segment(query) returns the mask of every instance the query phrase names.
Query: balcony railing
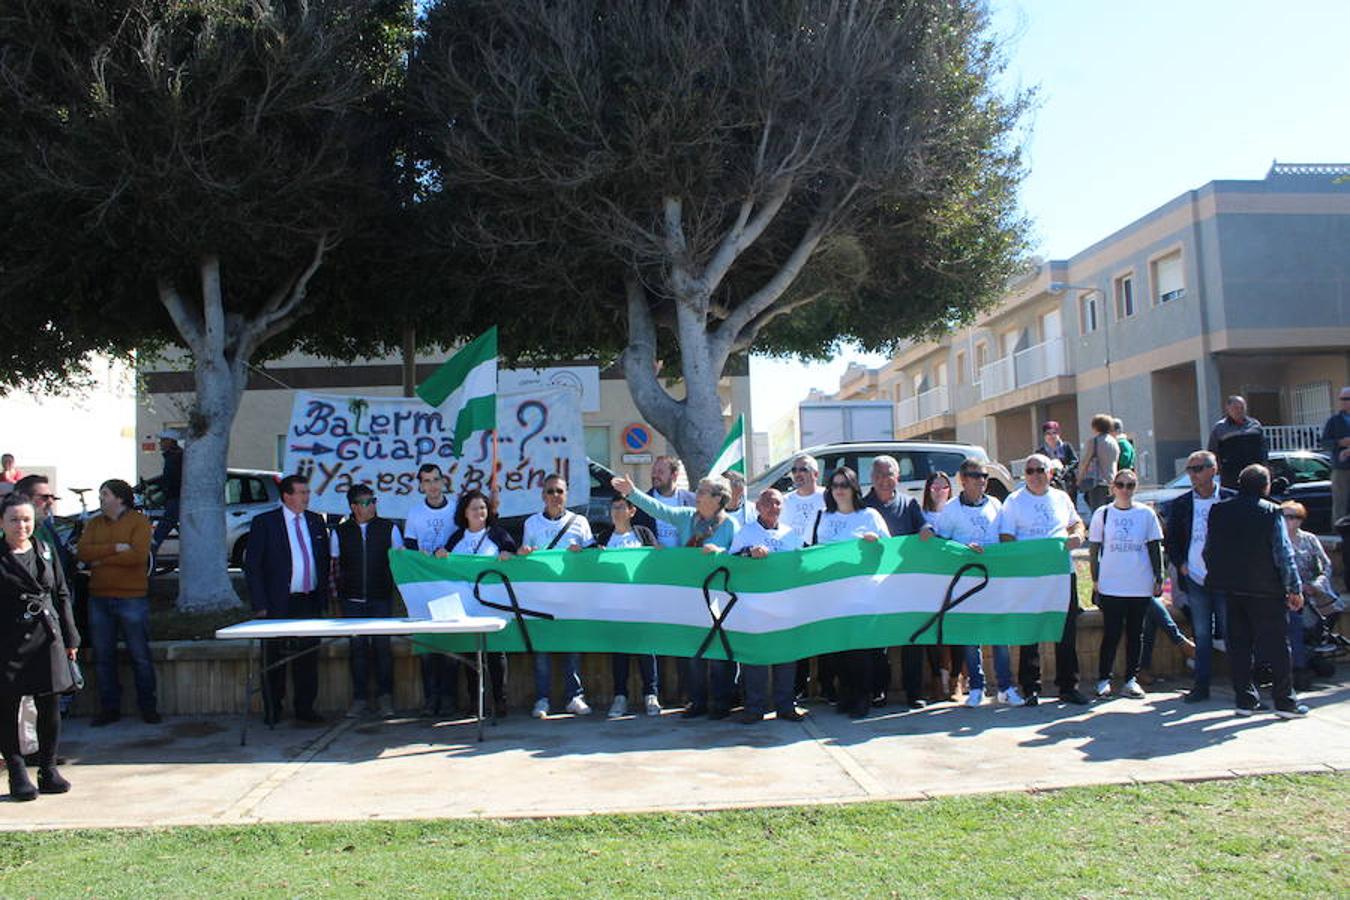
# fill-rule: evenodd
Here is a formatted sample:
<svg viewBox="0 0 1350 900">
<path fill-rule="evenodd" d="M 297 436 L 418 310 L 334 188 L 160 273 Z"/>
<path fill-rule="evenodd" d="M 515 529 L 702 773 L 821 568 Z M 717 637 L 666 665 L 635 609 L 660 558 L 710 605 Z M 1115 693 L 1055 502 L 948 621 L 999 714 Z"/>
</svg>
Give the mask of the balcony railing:
<svg viewBox="0 0 1350 900">
<path fill-rule="evenodd" d="M 1028 348 L 1012 355 L 989 363 L 980 370 L 980 391 L 982 400 L 1061 375 L 1068 374 L 1063 338 L 1058 338 Z"/>
<path fill-rule="evenodd" d="M 1262 426 L 1266 437 L 1268 449 L 1272 451 L 1320 450 L 1320 439 L 1323 428 L 1321 425 L 1283 425 L 1281 426 Z"/>
<path fill-rule="evenodd" d="M 951 406 L 949 389 L 945 384 L 900 401 L 897 405 L 897 427 L 906 427 L 929 418 L 950 412 Z"/>
</svg>

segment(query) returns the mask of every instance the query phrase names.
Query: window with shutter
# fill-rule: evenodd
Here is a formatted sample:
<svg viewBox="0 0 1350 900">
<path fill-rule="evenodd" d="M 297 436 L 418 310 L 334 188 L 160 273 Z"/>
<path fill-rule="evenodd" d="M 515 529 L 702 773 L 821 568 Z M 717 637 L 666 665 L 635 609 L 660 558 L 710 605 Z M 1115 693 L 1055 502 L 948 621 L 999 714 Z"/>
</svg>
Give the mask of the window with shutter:
<svg viewBox="0 0 1350 900">
<path fill-rule="evenodd" d="M 1184 276 L 1180 250 L 1158 259 L 1152 263 L 1154 292 L 1155 301 L 1160 304 L 1169 302 L 1182 298 L 1185 294 Z"/>
</svg>

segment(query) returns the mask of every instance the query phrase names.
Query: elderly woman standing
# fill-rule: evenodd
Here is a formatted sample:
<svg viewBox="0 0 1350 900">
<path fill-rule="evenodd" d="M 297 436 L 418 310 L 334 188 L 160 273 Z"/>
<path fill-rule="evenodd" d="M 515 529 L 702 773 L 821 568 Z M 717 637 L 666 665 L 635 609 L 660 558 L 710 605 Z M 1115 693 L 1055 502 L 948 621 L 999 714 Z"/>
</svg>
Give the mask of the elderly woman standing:
<svg viewBox="0 0 1350 900">
<path fill-rule="evenodd" d="M 658 520 L 672 525 L 676 530 L 678 546 L 701 548 L 706 553 L 724 552 L 729 548 L 738 529 L 737 522 L 726 513 L 732 497 L 730 484 L 722 477 L 708 477 L 699 482 L 695 496 L 695 507 L 667 506 L 636 488 L 630 479 L 621 476 L 612 479 L 612 486 L 619 494 L 630 499 L 635 506 Z M 706 667 L 701 660 L 690 660 L 687 683 L 691 703 L 683 712 L 683 718 L 695 718 L 706 714 L 711 719 L 723 719 L 730 715 L 732 687 L 735 679 L 735 665 L 732 661 L 708 660 Z M 711 702 L 709 702 L 709 679 L 711 679 Z"/>
<path fill-rule="evenodd" d="M 39 793 L 64 793 L 71 786 L 55 767 L 60 729 L 59 694 L 74 687 L 69 662 L 75 658 L 80 638 L 74 622 L 70 595 L 61 566 L 46 546 L 32 539 L 37 517 L 31 500 L 11 493 L 0 506 L 0 523 L 3 527 L 4 543 L 0 548 L 0 749 L 6 762 L 11 800 L 22 801 L 34 800 Z M 30 694 L 36 703 L 39 769 L 37 786 L 30 780 L 20 748 L 18 726 L 20 700 Z"/>
</svg>

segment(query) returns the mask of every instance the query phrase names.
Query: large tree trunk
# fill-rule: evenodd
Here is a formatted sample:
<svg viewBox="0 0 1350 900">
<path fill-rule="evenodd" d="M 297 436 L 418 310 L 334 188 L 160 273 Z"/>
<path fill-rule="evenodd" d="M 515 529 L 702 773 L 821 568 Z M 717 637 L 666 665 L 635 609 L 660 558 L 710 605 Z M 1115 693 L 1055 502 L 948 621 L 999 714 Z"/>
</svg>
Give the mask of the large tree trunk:
<svg viewBox="0 0 1350 900">
<path fill-rule="evenodd" d="M 190 424 L 190 435 L 184 453 L 179 552 L 179 592 L 176 605 L 181 609 L 196 611 L 237 605 L 239 601 L 227 572 L 229 550 L 226 545 L 225 485 L 230 433 L 239 405 L 244 384 L 236 379 L 228 360 L 223 355 L 215 358 L 194 357 L 194 375 L 197 397 Z"/>
<path fill-rule="evenodd" d="M 228 575 L 228 549 L 225 542 L 225 484 L 230 434 L 247 381 L 251 357 L 263 343 L 289 326 L 302 310 L 308 283 L 331 246 L 326 235 L 316 237 L 313 258 L 270 297 L 257 315 L 249 319 L 226 313 L 221 289 L 219 260 L 209 255 L 200 263 L 200 306 L 187 304 L 171 281 L 162 278 L 158 287 L 161 301 L 193 355 L 196 401 L 190 416 L 189 441 L 185 449 L 181 500 L 179 588 L 177 607 L 194 612 L 239 604 Z"/>
</svg>

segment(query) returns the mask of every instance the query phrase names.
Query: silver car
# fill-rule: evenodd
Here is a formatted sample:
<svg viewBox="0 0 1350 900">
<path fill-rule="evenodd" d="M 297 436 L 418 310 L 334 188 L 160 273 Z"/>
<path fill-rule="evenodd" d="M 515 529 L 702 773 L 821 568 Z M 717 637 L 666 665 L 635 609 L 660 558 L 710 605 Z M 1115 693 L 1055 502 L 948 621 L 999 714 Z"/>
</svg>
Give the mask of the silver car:
<svg viewBox="0 0 1350 900">
<path fill-rule="evenodd" d="M 247 539 L 253 518 L 261 513 L 276 508 L 280 502 L 280 472 L 244 469 L 228 469 L 226 474 L 225 493 L 226 540 L 225 548 L 230 566 L 242 567 Z M 140 487 L 138 499 L 141 508 L 156 527 L 164 513 L 165 497 L 158 476 L 147 480 Z M 178 528 L 174 528 L 161 546 L 155 560 L 158 567 L 176 564 L 179 555 Z"/>
<path fill-rule="evenodd" d="M 847 466 L 857 472 L 864 494 L 869 489 L 872 463 L 877 456 L 888 455 L 896 459 L 900 467 L 900 487 L 921 501 L 924 483 L 931 472 L 940 471 L 952 476 L 953 481 L 962 461 L 970 456 L 984 461 L 990 474 L 987 488 L 988 494 L 1002 500 L 1014 487 L 1013 477 L 1003 465 L 990 461 L 983 447 L 966 443 L 942 441 L 878 441 L 874 442 L 842 442 L 807 448 L 801 451 L 814 457 L 819 462 L 821 485 L 835 467 Z M 765 488 L 774 487 L 785 492 L 792 489 L 790 457 L 773 466 L 753 481 L 748 490 L 748 496 L 755 497 Z"/>
</svg>

